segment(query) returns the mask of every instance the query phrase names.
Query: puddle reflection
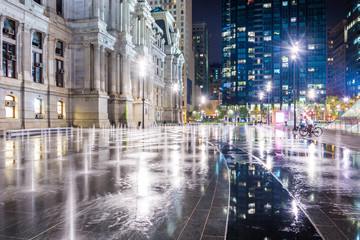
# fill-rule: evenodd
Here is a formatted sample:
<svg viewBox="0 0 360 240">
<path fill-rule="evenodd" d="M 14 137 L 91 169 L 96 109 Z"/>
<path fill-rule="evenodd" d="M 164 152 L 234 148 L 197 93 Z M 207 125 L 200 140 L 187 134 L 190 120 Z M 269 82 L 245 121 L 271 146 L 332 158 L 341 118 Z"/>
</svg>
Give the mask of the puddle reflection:
<svg viewBox="0 0 360 240">
<path fill-rule="evenodd" d="M 239 163 L 229 163 L 231 187 L 230 208 L 228 231 L 228 239 L 321 239 L 310 222 L 299 208 L 295 200 L 291 198 L 287 192 L 276 179 L 259 164 Z"/>
</svg>

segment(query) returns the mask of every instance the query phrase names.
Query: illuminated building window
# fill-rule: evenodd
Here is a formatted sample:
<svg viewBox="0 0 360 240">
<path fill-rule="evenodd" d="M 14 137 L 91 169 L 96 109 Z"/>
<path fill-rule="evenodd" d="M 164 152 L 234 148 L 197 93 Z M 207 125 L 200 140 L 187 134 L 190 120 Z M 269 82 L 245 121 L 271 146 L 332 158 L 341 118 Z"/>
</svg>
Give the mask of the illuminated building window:
<svg viewBox="0 0 360 240">
<path fill-rule="evenodd" d="M 271 39 L 271 36 L 266 36 L 265 38 L 264 36 L 264 41 L 271 41 L 272 37 Z"/>
<path fill-rule="evenodd" d="M 282 4 L 282 6 L 288 6 L 288 1 L 283 1 Z"/>
<path fill-rule="evenodd" d="M 58 101 L 57 103 L 57 107 L 58 119 L 64 119 L 64 103 L 62 101 Z"/>
<path fill-rule="evenodd" d="M 271 8 L 271 3 L 266 3 L 262 6 L 265 8 Z"/>
<path fill-rule="evenodd" d="M 42 99 L 37 98 L 37 99 L 34 100 L 34 104 L 35 118 L 41 119 L 42 117 L 43 119 L 42 112 Z"/>
<path fill-rule="evenodd" d="M 6 96 L 5 97 L 5 104 L 6 118 L 15 118 L 15 97 L 8 95 Z"/>
</svg>

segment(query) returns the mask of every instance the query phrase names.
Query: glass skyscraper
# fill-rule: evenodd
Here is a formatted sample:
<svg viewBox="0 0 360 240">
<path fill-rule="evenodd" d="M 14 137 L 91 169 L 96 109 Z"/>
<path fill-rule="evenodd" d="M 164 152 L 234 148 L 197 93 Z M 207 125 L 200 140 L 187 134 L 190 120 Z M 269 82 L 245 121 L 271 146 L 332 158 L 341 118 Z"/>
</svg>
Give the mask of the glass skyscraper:
<svg viewBox="0 0 360 240">
<path fill-rule="evenodd" d="M 314 101 L 319 101 L 325 98 L 326 92 L 326 0 L 222 0 L 222 35 L 223 39 L 222 46 L 223 104 L 229 105 L 259 103 L 259 94 L 262 90 L 265 94 L 265 86 L 267 82 L 272 82 L 272 89 L 268 97 L 277 109 L 286 109 L 293 101 L 293 82 L 295 70 L 295 85 L 298 100 L 307 100 L 309 89 L 315 89 L 317 94 Z M 297 44 L 301 51 L 293 63 L 291 47 Z"/>
<path fill-rule="evenodd" d="M 360 0 L 348 0 L 348 6 L 347 25 L 348 41 L 348 45 L 346 51 L 347 64 L 346 79 L 346 93 L 349 97 L 356 96 L 360 96 L 360 63 L 359 61 L 360 57 L 360 53 L 359 49 L 360 45 L 360 24 L 359 26 L 360 18 Z"/>
</svg>

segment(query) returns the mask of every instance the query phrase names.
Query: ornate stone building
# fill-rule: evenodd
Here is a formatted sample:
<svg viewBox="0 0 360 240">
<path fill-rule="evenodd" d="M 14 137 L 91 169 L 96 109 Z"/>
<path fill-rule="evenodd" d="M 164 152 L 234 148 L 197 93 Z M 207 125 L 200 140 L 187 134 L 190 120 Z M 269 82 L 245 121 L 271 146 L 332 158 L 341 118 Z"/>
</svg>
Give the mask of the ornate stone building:
<svg viewBox="0 0 360 240">
<path fill-rule="evenodd" d="M 0 59 L 0 98 L 4 100 L 0 107 L 0 129 L 9 129 L 78 126 L 89 127 L 94 125 L 100 127 L 115 123 L 130 126 L 142 120 L 142 99 L 145 98 L 145 126 L 153 125 L 155 121 L 182 122 L 181 99 L 183 86 L 182 71 L 184 60 L 179 48 L 179 35 L 176 29 L 165 38 L 168 31 L 157 24 L 152 16 L 150 7 L 146 1 L 133 0 L 0 0 L 0 39 L 3 49 Z M 146 59 L 146 74 L 142 78 L 138 72 L 140 59 Z"/>
</svg>

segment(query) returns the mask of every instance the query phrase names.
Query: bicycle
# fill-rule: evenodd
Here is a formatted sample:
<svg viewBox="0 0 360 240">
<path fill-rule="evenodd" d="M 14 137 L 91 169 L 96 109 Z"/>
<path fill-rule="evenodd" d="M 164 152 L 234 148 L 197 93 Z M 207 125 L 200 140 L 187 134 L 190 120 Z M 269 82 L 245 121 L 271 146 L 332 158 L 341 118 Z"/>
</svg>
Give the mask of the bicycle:
<svg viewBox="0 0 360 240">
<path fill-rule="evenodd" d="M 314 136 L 318 137 L 322 135 L 323 133 L 323 129 L 319 127 L 316 126 L 316 124 L 313 126 L 308 125 L 301 129 L 299 129 L 299 131 L 300 135 L 304 137 L 308 135 L 309 133 L 309 135 L 314 134 Z"/>
<path fill-rule="evenodd" d="M 292 133 L 295 135 L 297 135 L 298 134 L 300 129 L 301 129 L 301 128 L 300 124 L 299 126 L 296 126 L 296 128 L 292 129 Z"/>
</svg>

